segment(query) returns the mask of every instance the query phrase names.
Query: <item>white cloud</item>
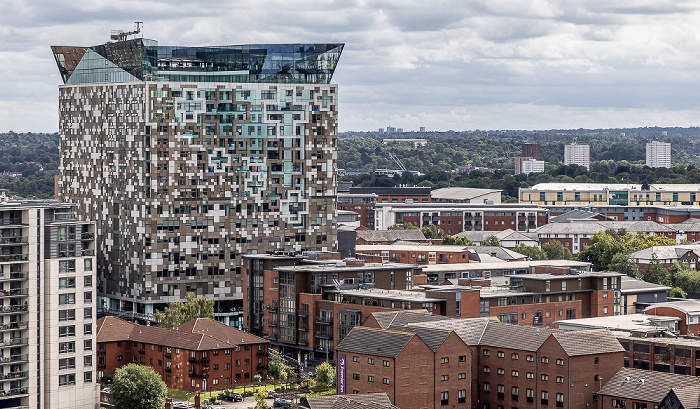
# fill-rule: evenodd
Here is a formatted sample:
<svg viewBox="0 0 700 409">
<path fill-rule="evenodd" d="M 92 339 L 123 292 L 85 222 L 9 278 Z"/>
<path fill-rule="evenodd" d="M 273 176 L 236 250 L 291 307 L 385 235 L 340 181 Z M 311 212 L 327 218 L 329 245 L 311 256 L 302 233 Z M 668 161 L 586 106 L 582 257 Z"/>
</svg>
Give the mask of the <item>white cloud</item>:
<svg viewBox="0 0 700 409">
<path fill-rule="evenodd" d="M 166 45 L 201 45 L 296 42 L 346 42 L 346 47 L 333 80 L 340 85 L 340 130 L 367 130 L 391 125 L 408 129 L 426 125 L 429 129 L 543 129 L 577 127 L 672 125 L 695 125 L 700 107 L 695 91 L 700 84 L 697 55 L 700 50 L 700 4 L 691 0 L 643 0 L 632 3 L 617 3 L 606 0 L 578 0 L 563 2 L 552 0 L 437 0 L 429 2 L 414 0 L 246 0 L 213 3 L 201 0 L 90 1 L 14 0 L 0 17 L 0 131 L 56 131 L 57 89 L 60 79 L 48 46 L 53 45 L 94 45 L 108 40 L 111 29 L 131 30 L 134 21 L 145 21 L 143 35 Z"/>
</svg>

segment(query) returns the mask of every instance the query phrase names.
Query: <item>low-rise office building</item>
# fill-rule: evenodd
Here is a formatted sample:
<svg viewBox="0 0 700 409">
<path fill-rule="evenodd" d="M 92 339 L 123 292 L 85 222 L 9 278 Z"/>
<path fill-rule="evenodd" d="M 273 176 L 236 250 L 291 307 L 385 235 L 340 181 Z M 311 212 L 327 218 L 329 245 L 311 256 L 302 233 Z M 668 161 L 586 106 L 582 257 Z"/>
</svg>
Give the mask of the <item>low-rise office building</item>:
<svg viewBox="0 0 700 409">
<path fill-rule="evenodd" d="M 107 316 L 97 321 L 97 366 L 101 376 L 114 374 L 117 369 L 131 363 L 151 366 L 160 374 L 168 387 L 190 391 L 204 391 L 221 390 L 252 382 L 255 375 L 261 375 L 264 379 L 267 373 L 268 341 L 211 319 L 198 318 L 170 329 L 139 325 L 113 317 Z"/>
<path fill-rule="evenodd" d="M 559 206 L 563 205 L 582 206 L 604 206 L 608 205 L 639 206 L 669 205 L 674 206 L 695 206 L 700 205 L 700 184 L 652 184 L 646 189 L 640 184 L 599 183 L 540 183 L 528 188 L 519 188 L 519 200 L 521 204 L 534 204 L 546 206 Z"/>
<path fill-rule="evenodd" d="M 535 205 L 519 204 L 483 204 L 461 203 L 415 203 L 395 203 L 377 204 L 374 210 L 375 214 L 375 229 L 385 229 L 394 224 L 411 224 L 416 227 L 435 226 L 443 230 L 446 235 L 453 235 L 465 231 L 498 231 L 512 229 L 521 232 L 531 231 L 547 223 L 548 219 L 548 210 Z"/>
</svg>

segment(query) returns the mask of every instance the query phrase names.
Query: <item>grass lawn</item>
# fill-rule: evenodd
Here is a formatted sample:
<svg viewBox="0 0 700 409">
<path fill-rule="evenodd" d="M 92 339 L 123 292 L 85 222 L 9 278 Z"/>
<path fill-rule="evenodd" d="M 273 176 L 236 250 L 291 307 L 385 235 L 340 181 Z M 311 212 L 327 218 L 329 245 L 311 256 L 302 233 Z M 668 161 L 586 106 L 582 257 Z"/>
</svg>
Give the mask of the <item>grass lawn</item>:
<svg viewBox="0 0 700 409">
<path fill-rule="evenodd" d="M 167 388 L 167 396 L 178 400 L 187 401 L 187 393 L 189 393 L 190 402 L 194 401 L 195 392 L 189 392 L 182 390 Z M 229 388 L 234 392 L 242 394 L 247 390 L 248 391 L 262 387 L 267 390 L 276 390 L 276 389 L 287 385 L 285 384 L 267 384 L 269 385 L 247 386 L 243 386 L 235 388 Z M 216 398 L 223 391 L 219 391 L 207 392 L 202 392 L 201 395 L 203 400 L 208 398 L 213 394 Z"/>
</svg>

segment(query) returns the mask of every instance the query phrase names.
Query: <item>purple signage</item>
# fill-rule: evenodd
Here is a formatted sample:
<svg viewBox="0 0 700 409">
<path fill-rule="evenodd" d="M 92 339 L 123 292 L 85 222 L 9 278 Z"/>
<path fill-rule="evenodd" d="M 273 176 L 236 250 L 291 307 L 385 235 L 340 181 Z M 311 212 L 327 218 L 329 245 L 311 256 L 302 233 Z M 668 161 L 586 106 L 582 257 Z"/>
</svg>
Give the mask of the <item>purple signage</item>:
<svg viewBox="0 0 700 409">
<path fill-rule="evenodd" d="M 345 354 L 338 354 L 338 395 L 346 395 L 346 358 Z"/>
</svg>

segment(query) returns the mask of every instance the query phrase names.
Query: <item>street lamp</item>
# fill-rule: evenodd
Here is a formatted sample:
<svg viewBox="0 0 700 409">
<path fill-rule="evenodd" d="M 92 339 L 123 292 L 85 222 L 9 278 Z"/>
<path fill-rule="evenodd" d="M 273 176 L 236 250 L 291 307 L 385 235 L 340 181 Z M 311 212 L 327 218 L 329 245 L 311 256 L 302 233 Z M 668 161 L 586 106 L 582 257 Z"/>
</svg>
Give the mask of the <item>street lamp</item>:
<svg viewBox="0 0 700 409">
<path fill-rule="evenodd" d="M 191 393 L 187 392 L 189 393 L 186 393 L 187 399 L 187 408 L 189 408 L 190 407 L 189 402 L 190 397 Z"/>
</svg>

